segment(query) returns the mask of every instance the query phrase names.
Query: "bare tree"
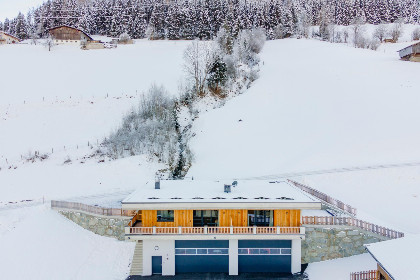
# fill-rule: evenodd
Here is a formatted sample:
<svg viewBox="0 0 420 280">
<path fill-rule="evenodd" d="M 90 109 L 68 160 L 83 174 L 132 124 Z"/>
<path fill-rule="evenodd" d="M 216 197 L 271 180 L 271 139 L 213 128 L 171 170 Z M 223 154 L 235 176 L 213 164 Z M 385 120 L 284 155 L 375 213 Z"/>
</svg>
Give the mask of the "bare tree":
<svg viewBox="0 0 420 280">
<path fill-rule="evenodd" d="M 375 29 L 374 34 L 373 32 L 373 37 L 377 39 L 382 43 L 386 36 L 388 32 L 386 25 L 382 24 L 379 24 Z"/>
<path fill-rule="evenodd" d="M 420 40 L 420 29 L 418 26 L 417 28 L 413 30 L 412 35 L 412 40 Z"/>
<path fill-rule="evenodd" d="M 395 21 L 391 28 L 389 32 L 390 37 L 392 38 L 393 42 L 397 42 L 401 35 L 402 35 L 403 29 L 403 22 L 402 20 L 398 20 L 396 21 Z"/>
<path fill-rule="evenodd" d="M 212 45 L 208 42 L 199 42 L 198 40 L 194 40 L 187 48 L 184 53 L 184 69 L 187 75 L 187 78 L 194 83 L 194 92 L 198 95 L 202 96 L 205 95 L 205 88 L 206 82 L 212 65 L 213 59 Z"/>
<path fill-rule="evenodd" d="M 357 17 L 353 20 L 352 25 L 352 27 L 354 43 L 354 47 L 361 47 L 361 45 L 365 45 L 366 38 L 365 40 L 364 36 L 365 28 L 363 24 L 364 24 L 365 20 L 361 17 Z"/>
<path fill-rule="evenodd" d="M 54 41 L 53 37 L 49 35 L 45 40 L 44 45 L 44 46 L 48 48 L 48 51 L 52 51 L 50 50 L 52 49 L 54 45 Z"/>
</svg>

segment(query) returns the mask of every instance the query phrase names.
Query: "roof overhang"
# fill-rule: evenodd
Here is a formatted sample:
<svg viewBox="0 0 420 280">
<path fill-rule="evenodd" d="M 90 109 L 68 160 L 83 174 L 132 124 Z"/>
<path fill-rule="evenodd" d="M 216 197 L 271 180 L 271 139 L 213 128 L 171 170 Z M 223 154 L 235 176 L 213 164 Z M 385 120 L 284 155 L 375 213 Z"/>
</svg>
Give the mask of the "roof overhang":
<svg viewBox="0 0 420 280">
<path fill-rule="evenodd" d="M 368 246 L 364 245 L 366 246 L 364 246 L 368 252 L 375 260 L 382 269 L 387 273 L 390 278 L 394 280 L 395 279 L 389 272 L 382 264 L 369 249 Z M 368 243 L 367 245 L 369 245 Z"/>
<path fill-rule="evenodd" d="M 122 210 L 210 210 L 229 209 L 268 210 L 290 209 L 313 210 L 321 210 L 321 202 L 200 202 L 160 202 L 147 203 L 127 202 L 122 202 Z"/>
</svg>

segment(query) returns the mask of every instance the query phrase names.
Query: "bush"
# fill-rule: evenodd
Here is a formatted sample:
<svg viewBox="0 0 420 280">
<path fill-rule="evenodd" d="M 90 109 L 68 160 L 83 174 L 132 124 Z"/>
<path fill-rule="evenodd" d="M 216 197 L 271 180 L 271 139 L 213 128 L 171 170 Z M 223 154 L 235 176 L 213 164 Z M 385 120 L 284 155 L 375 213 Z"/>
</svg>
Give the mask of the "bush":
<svg viewBox="0 0 420 280">
<path fill-rule="evenodd" d="M 414 29 L 412 33 L 412 40 L 420 40 L 420 29 L 419 27 L 415 29 Z"/>
</svg>

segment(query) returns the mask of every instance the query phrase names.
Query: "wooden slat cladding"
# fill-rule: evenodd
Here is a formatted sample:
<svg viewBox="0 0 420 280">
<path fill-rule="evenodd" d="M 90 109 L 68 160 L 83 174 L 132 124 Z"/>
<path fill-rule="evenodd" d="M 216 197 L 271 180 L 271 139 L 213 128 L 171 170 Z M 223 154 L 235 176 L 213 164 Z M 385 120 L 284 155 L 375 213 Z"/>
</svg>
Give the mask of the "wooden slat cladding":
<svg viewBox="0 0 420 280">
<path fill-rule="evenodd" d="M 54 39 L 59 40 L 81 40 L 81 31 L 79 31 L 79 30 L 67 27 L 61 27 L 54 29 L 50 30 L 50 32 Z"/>
<path fill-rule="evenodd" d="M 193 225 L 193 210 L 175 210 L 174 213 L 174 222 L 158 222 L 157 219 L 157 210 L 143 210 L 142 213 L 142 225 L 145 227 L 150 227 L 154 226 L 161 227 L 173 227 L 177 226 L 192 227 Z"/>
<path fill-rule="evenodd" d="M 219 226 L 221 227 L 234 226 L 248 226 L 247 217 L 248 210 L 233 210 L 221 209 L 223 210 L 219 210 Z"/>
<path fill-rule="evenodd" d="M 174 222 L 157 222 L 157 210 L 142 210 L 142 226 L 147 227 L 151 227 L 155 226 L 160 227 L 175 227 L 179 226 L 188 227 L 193 227 L 193 210 L 174 210 Z M 225 227 L 233 226 L 237 227 L 248 227 L 248 210 L 242 209 L 235 210 L 229 209 L 223 209 L 219 211 L 219 220 L 218 227 Z M 290 227 L 300 227 L 301 224 L 300 219 L 301 210 L 274 210 L 273 226 Z"/>
<path fill-rule="evenodd" d="M 289 227 L 300 227 L 300 211 L 302 210 L 274 210 L 274 226 Z"/>
<path fill-rule="evenodd" d="M 174 215 L 175 226 L 192 227 L 193 225 L 193 210 L 175 210 Z"/>
</svg>

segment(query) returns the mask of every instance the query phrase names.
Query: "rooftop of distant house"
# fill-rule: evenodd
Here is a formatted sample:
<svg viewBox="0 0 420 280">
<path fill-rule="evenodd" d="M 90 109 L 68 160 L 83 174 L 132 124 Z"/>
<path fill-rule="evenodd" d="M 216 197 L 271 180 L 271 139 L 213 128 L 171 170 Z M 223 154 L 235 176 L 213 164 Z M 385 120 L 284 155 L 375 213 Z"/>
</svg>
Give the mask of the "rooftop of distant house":
<svg viewBox="0 0 420 280">
<path fill-rule="evenodd" d="M 410 235 L 402 238 L 376 243 L 366 245 L 366 247 L 369 252 L 386 272 L 394 279 L 398 280 L 411 279 L 418 279 L 420 274 L 420 267 L 418 264 L 418 252 L 420 252 L 420 235 Z"/>
</svg>

